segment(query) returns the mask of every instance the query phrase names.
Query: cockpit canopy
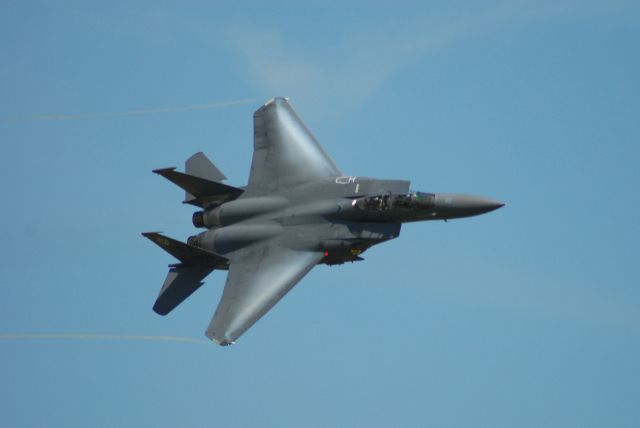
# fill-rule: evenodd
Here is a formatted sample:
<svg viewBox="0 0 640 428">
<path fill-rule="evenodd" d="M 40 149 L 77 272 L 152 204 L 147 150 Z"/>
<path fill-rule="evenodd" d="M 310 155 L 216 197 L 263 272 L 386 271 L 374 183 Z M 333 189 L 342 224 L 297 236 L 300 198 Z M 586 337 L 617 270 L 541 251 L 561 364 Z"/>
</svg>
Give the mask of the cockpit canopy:
<svg viewBox="0 0 640 428">
<path fill-rule="evenodd" d="M 361 198 L 354 201 L 354 206 L 360 210 L 371 211 L 401 210 L 418 209 L 428 209 L 434 207 L 435 203 L 435 195 L 431 193 L 427 193 L 414 191 L 408 193 L 396 194 L 386 194 Z"/>
</svg>

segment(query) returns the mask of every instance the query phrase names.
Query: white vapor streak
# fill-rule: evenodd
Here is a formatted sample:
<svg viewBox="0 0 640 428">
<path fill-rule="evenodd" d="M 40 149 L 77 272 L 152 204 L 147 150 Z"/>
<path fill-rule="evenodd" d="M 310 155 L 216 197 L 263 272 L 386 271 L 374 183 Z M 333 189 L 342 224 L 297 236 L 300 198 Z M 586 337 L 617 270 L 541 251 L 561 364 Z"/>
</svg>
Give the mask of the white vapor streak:
<svg viewBox="0 0 640 428">
<path fill-rule="evenodd" d="M 157 341 L 202 344 L 208 344 L 208 341 L 186 337 L 172 336 L 158 336 L 136 335 L 123 335 L 101 334 L 86 334 L 82 333 L 78 334 L 41 333 L 0 333 L 0 340 L 104 340 L 127 341 Z"/>
<path fill-rule="evenodd" d="M 4 121 L 32 122 L 37 121 L 56 121 L 77 120 L 122 117 L 146 115 L 165 113 L 178 112 L 197 110 L 202 110 L 227 107 L 254 103 L 261 100 L 254 98 L 204 104 L 199 104 L 187 106 L 170 107 L 135 110 L 122 112 L 90 113 L 67 115 L 36 115 L 36 116 L 8 118 Z"/>
</svg>

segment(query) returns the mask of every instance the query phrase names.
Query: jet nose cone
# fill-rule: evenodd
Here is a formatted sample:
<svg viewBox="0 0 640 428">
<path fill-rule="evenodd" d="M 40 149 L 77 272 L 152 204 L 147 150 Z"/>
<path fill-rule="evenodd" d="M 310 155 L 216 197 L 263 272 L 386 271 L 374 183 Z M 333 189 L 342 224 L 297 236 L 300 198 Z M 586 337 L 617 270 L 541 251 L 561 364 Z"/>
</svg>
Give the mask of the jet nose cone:
<svg viewBox="0 0 640 428">
<path fill-rule="evenodd" d="M 480 214 L 492 211 L 504 206 L 504 203 L 490 198 L 468 195 L 459 195 L 455 202 L 456 207 L 474 214 Z"/>
<path fill-rule="evenodd" d="M 480 210 L 484 213 L 485 212 L 489 212 L 500 208 L 505 205 L 503 202 L 495 200 L 495 199 L 479 197 L 475 197 L 470 203 L 471 207 Z"/>
<path fill-rule="evenodd" d="M 436 205 L 441 208 L 448 218 L 463 217 L 472 216 L 482 214 L 495 210 L 504 206 L 504 203 L 491 198 L 470 195 L 456 194 L 436 194 Z"/>
</svg>

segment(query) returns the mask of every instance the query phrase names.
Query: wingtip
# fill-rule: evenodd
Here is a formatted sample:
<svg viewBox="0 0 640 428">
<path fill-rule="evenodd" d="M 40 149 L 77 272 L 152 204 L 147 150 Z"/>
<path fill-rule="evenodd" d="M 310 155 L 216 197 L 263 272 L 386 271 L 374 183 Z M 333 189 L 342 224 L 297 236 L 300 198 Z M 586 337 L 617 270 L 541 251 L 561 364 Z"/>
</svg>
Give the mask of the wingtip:
<svg viewBox="0 0 640 428">
<path fill-rule="evenodd" d="M 235 344 L 235 341 L 230 341 L 223 339 L 218 339 L 214 337 L 209 337 L 209 339 L 220 346 L 230 346 Z"/>
<path fill-rule="evenodd" d="M 168 167 L 164 168 L 160 168 L 152 170 L 153 173 L 161 175 L 164 173 L 176 170 L 176 167 Z"/>
<path fill-rule="evenodd" d="M 236 342 L 232 340 L 224 338 L 220 338 L 216 336 L 214 332 L 206 331 L 205 336 L 211 340 L 213 342 L 221 346 L 227 346 L 234 345 Z"/>
</svg>

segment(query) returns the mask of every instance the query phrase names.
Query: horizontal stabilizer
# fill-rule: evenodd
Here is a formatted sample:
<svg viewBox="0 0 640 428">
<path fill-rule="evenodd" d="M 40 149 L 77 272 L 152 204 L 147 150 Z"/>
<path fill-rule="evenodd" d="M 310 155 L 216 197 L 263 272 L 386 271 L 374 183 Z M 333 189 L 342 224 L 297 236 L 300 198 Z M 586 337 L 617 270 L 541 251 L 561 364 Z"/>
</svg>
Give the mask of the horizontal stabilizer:
<svg viewBox="0 0 640 428">
<path fill-rule="evenodd" d="M 203 285 L 202 281 L 207 275 L 213 271 L 213 268 L 208 266 L 177 266 L 170 269 L 153 308 L 155 312 L 161 315 L 166 315 L 170 312 Z"/>
<path fill-rule="evenodd" d="M 180 187 L 186 191 L 188 195 L 187 197 L 192 196 L 192 199 L 188 199 L 183 202 L 203 207 L 212 202 L 221 202 L 235 199 L 243 193 L 243 190 L 238 188 L 221 183 L 179 172 L 175 170 L 175 167 L 152 170 L 153 172 L 162 176 Z"/>
<path fill-rule="evenodd" d="M 229 261 L 224 257 L 204 249 L 187 244 L 165 236 L 157 232 L 147 232 L 141 234 L 152 241 L 177 259 L 181 261 L 183 266 L 204 266 L 213 268 L 226 269 Z"/>
</svg>

